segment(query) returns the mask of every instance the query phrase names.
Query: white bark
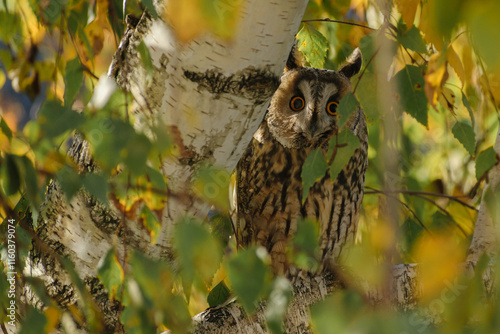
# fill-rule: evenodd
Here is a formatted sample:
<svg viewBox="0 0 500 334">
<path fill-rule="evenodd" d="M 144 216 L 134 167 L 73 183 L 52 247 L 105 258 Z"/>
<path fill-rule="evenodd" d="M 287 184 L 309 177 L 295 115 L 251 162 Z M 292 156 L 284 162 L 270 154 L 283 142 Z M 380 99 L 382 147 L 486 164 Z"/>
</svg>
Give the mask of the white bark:
<svg viewBox="0 0 500 334">
<path fill-rule="evenodd" d="M 238 28 L 233 41 L 225 42 L 207 32 L 186 44 L 179 43 L 172 28 L 160 18 L 155 20 L 144 14 L 135 28 L 127 30 L 108 73 L 119 85 L 132 93 L 136 102 L 135 115 L 138 127 L 147 132 L 150 125 L 161 125 L 171 133 L 180 155 L 165 160 L 163 169 L 171 191 L 178 193 L 189 192 L 193 175 L 201 163 L 209 163 L 231 172 L 262 119 L 279 79 L 307 4 L 307 0 L 293 0 L 274 2 L 247 0 L 242 11 Z M 151 245 L 149 235 L 135 222 L 126 222 L 125 228 L 117 229 L 122 219 L 120 213 L 98 204 L 82 191 L 68 203 L 55 183 L 49 189 L 40 217 L 37 232 L 42 240 L 60 255 L 69 256 L 74 263 L 76 271 L 89 287 L 97 288 L 96 269 L 99 261 L 113 244 L 122 253 L 127 247 L 140 249 L 154 258 L 171 259 L 169 236 L 172 224 L 181 216 L 187 214 L 204 218 L 208 212 L 207 205 L 188 196 L 188 201 L 170 198 L 164 212 L 162 234 L 155 245 Z M 62 304 L 73 304 L 78 300 L 70 280 L 56 260 L 42 252 L 34 251 L 29 272 L 44 279 L 51 295 L 58 296 Z M 86 143 L 77 140 L 70 153 L 82 169 L 91 170 L 93 165 Z M 153 77 L 149 79 L 136 48 L 142 41 L 148 46 L 154 67 Z M 113 319 L 112 305 L 103 298 L 97 301 L 112 328 L 117 318 Z"/>
<path fill-rule="evenodd" d="M 475 262 L 479 260 L 484 253 L 491 257 L 498 251 L 499 225 L 499 208 L 494 214 L 492 211 L 486 204 L 485 199 L 488 191 L 495 191 L 497 192 L 496 196 L 500 196 L 500 194 L 498 194 L 500 182 L 500 163 L 497 163 L 489 172 L 486 184 L 483 189 L 482 198 L 476 222 L 472 241 L 468 251 L 467 262 Z M 500 156 L 500 125 L 499 127 L 494 148 L 498 159 Z"/>
</svg>

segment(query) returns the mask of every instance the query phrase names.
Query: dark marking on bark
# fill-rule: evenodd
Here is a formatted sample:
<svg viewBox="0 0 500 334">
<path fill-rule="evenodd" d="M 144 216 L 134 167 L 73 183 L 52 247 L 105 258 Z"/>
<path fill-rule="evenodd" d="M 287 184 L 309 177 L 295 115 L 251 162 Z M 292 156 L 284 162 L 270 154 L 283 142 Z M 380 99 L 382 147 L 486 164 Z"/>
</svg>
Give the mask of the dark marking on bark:
<svg viewBox="0 0 500 334">
<path fill-rule="evenodd" d="M 252 100 L 257 104 L 261 104 L 270 99 L 279 85 L 279 77 L 271 72 L 269 67 L 258 69 L 252 66 L 250 66 L 231 75 L 227 76 L 222 73 L 218 70 L 212 69 L 205 72 L 197 72 L 185 70 L 183 75 L 189 80 L 198 84 L 198 90 L 206 90 L 213 94 L 218 98 L 223 94 L 230 94 L 240 96 Z"/>
</svg>

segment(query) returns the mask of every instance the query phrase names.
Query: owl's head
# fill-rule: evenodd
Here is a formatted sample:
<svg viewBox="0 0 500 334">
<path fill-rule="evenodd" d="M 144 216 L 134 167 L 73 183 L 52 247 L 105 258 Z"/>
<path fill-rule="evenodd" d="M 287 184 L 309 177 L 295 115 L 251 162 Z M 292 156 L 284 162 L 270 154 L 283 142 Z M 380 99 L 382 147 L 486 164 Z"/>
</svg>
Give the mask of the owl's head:
<svg viewBox="0 0 500 334">
<path fill-rule="evenodd" d="M 348 58 L 346 63 L 337 71 L 304 67 L 299 64 L 293 50 L 287 62 L 285 70 L 281 78 L 281 84 L 273 96 L 266 117 L 268 127 L 273 137 L 286 147 L 295 149 L 318 146 L 334 133 L 337 129 L 337 106 L 344 95 L 351 90 L 350 78 L 359 72 L 362 62 L 361 52 L 357 48 Z"/>
</svg>

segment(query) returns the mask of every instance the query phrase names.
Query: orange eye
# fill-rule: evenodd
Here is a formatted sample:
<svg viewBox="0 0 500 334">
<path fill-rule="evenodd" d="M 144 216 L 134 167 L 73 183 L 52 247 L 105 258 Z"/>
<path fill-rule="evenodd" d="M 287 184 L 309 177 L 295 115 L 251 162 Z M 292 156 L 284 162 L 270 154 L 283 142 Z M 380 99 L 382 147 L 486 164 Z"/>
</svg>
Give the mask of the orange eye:
<svg viewBox="0 0 500 334">
<path fill-rule="evenodd" d="M 337 115 L 337 111 L 336 110 L 339 103 L 334 101 L 332 101 L 328 103 L 326 109 L 327 113 L 333 116 L 335 116 Z"/>
<path fill-rule="evenodd" d="M 298 111 L 302 110 L 305 106 L 305 101 L 302 97 L 298 96 L 296 96 L 292 98 L 290 102 L 290 108 L 294 111 Z"/>
</svg>

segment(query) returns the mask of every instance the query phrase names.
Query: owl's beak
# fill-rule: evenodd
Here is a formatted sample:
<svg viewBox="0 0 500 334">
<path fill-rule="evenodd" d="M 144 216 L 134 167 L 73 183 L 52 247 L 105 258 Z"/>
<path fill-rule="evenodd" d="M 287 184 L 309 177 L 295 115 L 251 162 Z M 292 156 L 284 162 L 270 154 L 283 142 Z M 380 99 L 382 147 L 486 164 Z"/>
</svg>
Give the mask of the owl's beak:
<svg viewBox="0 0 500 334">
<path fill-rule="evenodd" d="M 311 138 L 313 138 L 318 129 L 317 126 L 316 122 L 314 121 L 312 122 L 311 122 L 309 126 L 309 130 Z"/>
</svg>

